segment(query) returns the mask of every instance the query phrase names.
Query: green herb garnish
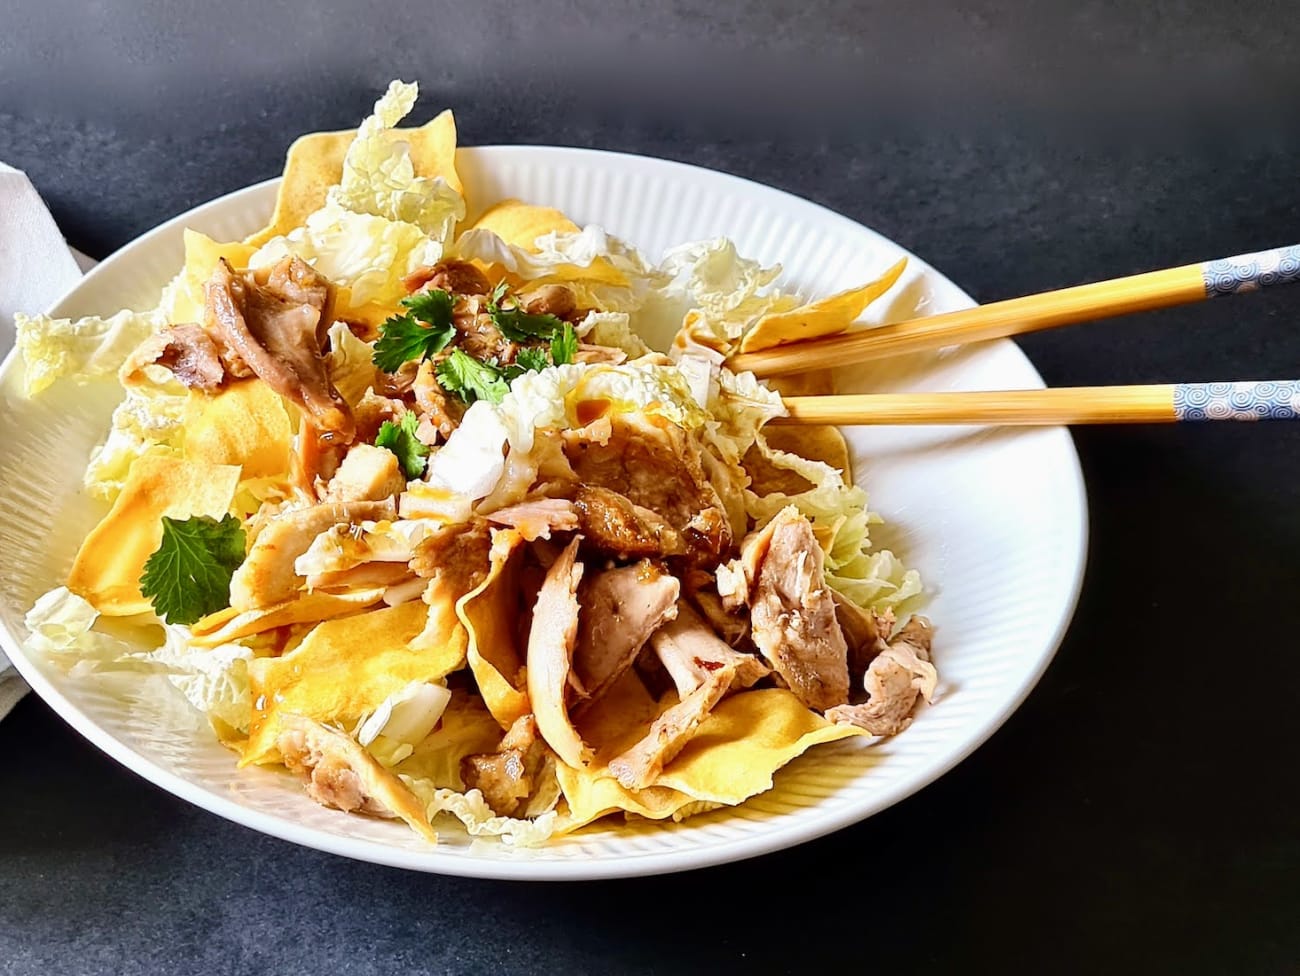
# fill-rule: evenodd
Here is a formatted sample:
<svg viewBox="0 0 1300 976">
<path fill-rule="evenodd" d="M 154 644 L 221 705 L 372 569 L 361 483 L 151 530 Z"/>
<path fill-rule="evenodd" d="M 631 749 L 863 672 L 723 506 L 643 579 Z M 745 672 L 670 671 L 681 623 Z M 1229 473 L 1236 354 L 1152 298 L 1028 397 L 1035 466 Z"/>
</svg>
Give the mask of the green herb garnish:
<svg viewBox="0 0 1300 976">
<path fill-rule="evenodd" d="M 424 473 L 430 449 L 415 436 L 418 422 L 415 412 L 407 411 L 402 416 L 399 422 L 384 421 L 381 425 L 375 440 L 375 446 L 389 450 L 397 457 L 400 466 L 407 479 L 417 478 Z"/>
<path fill-rule="evenodd" d="M 141 593 L 150 600 L 156 613 L 168 623 L 189 625 L 209 614 L 230 606 L 230 580 L 245 558 L 245 534 L 239 519 L 228 514 L 219 521 L 208 516 L 180 520 L 162 517 L 162 543 L 146 562 L 140 584 Z"/>
<path fill-rule="evenodd" d="M 409 310 L 406 314 L 391 317 L 380 326 L 380 337 L 375 344 L 372 358 L 375 366 L 387 373 L 395 373 L 406 361 L 427 359 L 445 348 L 454 336 L 456 331 L 452 322 L 453 297 L 447 292 L 438 288 L 404 298 L 401 303 Z"/>
<path fill-rule="evenodd" d="M 445 390 L 458 396 L 467 403 L 480 399 L 498 404 L 510 389 L 503 369 L 495 363 L 478 360 L 457 348 L 436 366 L 436 374 L 438 381 Z"/>
</svg>

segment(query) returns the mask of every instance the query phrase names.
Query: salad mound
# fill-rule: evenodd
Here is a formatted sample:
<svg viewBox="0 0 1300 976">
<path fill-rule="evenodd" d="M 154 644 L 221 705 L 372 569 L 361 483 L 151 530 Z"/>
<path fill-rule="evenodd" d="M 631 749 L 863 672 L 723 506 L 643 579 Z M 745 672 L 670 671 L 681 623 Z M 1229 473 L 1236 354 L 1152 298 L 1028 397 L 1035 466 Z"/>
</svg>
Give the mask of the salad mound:
<svg viewBox="0 0 1300 976">
<path fill-rule="evenodd" d="M 69 383 L 119 382 L 123 397 L 84 474 L 87 493 L 107 506 L 64 580 L 28 612 L 29 644 L 72 669 L 164 673 L 244 764 L 282 766 L 321 804 L 357 814 L 399 819 L 432 842 L 441 817 L 510 844 L 534 845 L 612 814 L 678 820 L 770 790 L 774 771 L 820 742 L 900 733 L 935 689 L 930 623 L 910 613 L 922 586 L 891 552 L 872 547 L 866 493 L 853 482 L 845 441 L 835 429 L 768 426 L 785 412 L 778 388 L 726 367 L 729 354 L 845 331 L 902 276 L 903 261 L 861 286 L 811 302 L 775 286 L 780 270 L 742 257 L 726 238 L 684 244 L 653 262 L 597 226 L 580 227 L 558 210 L 508 199 L 469 209 L 455 166 L 455 119 L 446 111 L 418 129 L 397 128 L 416 102 L 417 86 L 395 81 L 356 132 L 306 135 L 291 148 L 271 223 L 244 241 L 220 242 L 187 230 L 184 265 L 152 310 L 81 319 L 17 318 L 29 397 Z M 815 374 L 798 392 L 832 392 L 829 374 Z"/>
</svg>

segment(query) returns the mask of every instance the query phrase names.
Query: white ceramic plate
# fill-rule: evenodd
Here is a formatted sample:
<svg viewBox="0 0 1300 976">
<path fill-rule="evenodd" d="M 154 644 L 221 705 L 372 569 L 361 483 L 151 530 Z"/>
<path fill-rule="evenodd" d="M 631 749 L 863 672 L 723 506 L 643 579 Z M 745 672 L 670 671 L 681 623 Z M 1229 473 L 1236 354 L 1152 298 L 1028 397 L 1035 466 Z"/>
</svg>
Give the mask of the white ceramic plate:
<svg viewBox="0 0 1300 976">
<path fill-rule="evenodd" d="M 1086 544 L 1086 504 L 1078 460 L 1066 430 L 858 429 L 847 431 L 857 475 L 890 525 L 876 535 L 921 571 L 933 595 L 926 611 L 937 624 L 936 655 L 943 697 L 900 736 L 872 745 L 850 741 L 819 747 L 778 774 L 775 789 L 736 809 L 716 811 L 678 824 L 604 822 L 538 850 L 518 850 L 446 829 L 439 847 L 430 848 L 403 825 L 327 811 L 307 799 L 294 777 L 265 770 L 241 770 L 181 697 L 159 679 L 70 678 L 22 649 L 24 613 L 38 595 L 63 580 L 78 543 L 102 511 L 79 492 L 84 460 L 106 430 L 114 398 L 110 384 L 82 387 L 63 383 L 31 402 L 20 397 L 20 364 L 11 356 L 0 370 L 5 432 L 0 450 L 0 643 L 35 690 L 76 729 L 114 758 L 164 789 L 231 820 L 296 843 L 378 863 L 449 874 L 518 879 L 585 879 L 667 872 L 726 862 L 798 844 L 866 818 L 931 782 L 982 743 L 1020 703 L 1046 667 L 1067 625 L 1080 587 Z M 868 279 L 906 252 L 885 238 L 839 215 L 779 191 L 722 174 L 655 159 L 561 148 L 490 147 L 460 150 L 457 161 L 472 202 L 516 197 L 561 208 L 580 223 L 597 222 L 657 259 L 666 247 L 698 238 L 731 236 L 743 254 L 785 266 L 783 283 L 820 296 Z M 265 223 L 275 195 L 274 180 L 228 195 L 163 224 L 102 263 L 52 310 L 63 317 L 150 307 L 182 261 L 182 228 L 190 226 L 221 240 L 239 239 Z M 851 369 L 841 380 L 843 390 L 931 390 L 1041 387 L 1040 377 L 1012 342 L 1001 341 L 978 348 Z M 914 257 L 913 272 L 884 310 L 891 319 L 970 306 L 969 296 Z"/>
</svg>

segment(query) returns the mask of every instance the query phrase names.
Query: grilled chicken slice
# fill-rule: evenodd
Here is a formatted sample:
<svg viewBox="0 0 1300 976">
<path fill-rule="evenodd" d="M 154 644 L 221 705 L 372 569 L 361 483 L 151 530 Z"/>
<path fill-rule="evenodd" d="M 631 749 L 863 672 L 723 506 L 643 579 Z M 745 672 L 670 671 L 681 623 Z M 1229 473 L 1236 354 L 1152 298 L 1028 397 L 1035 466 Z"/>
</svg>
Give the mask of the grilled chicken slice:
<svg viewBox="0 0 1300 976">
<path fill-rule="evenodd" d="M 396 518 L 395 504 L 390 500 L 323 504 L 285 513 L 272 520 L 259 532 L 247 557 L 232 578 L 230 587 L 231 607 L 241 612 L 282 602 L 296 596 L 306 579 L 295 571 L 295 561 L 308 550 L 317 536 L 337 525 Z"/>
<path fill-rule="evenodd" d="M 323 440 L 333 443 L 351 443 L 356 429 L 350 408 L 331 383 L 323 351 L 329 323 L 325 311 L 330 299 L 330 284 L 301 259 L 288 256 L 264 274 L 236 275 L 228 262 L 221 258 L 206 287 L 206 329 L 226 351 L 225 359 L 237 358 L 280 394 L 299 406 Z"/>
<path fill-rule="evenodd" d="M 667 710 L 654 721 L 646 735 L 629 749 L 609 763 L 609 770 L 625 788 L 636 790 L 651 785 L 665 766 L 685 747 L 709 713 L 726 694 L 734 679 L 735 665 L 725 665 L 720 669 L 709 674 L 702 684 L 678 703 Z"/>
<path fill-rule="evenodd" d="M 727 609 L 717 591 L 714 574 L 698 569 L 687 570 L 683 580 L 685 594 L 693 606 L 708 622 L 715 633 L 733 647 L 739 646 L 749 635 L 749 623 L 747 615 L 733 612 Z"/>
<path fill-rule="evenodd" d="M 299 715 L 283 714 L 276 744 L 286 767 L 303 778 L 308 795 L 324 806 L 386 818 L 399 817 L 429 841 L 436 842 L 437 837 L 419 800 L 396 776 L 384 768 L 349 736 Z"/>
<path fill-rule="evenodd" d="M 533 501 L 527 501 L 496 510 L 486 516 L 489 521 L 517 529 L 526 540 L 531 542 L 537 539 L 549 539 L 552 532 L 565 532 L 578 530 L 580 524 L 578 514 L 572 502 L 561 498 L 543 498 Z"/>
<path fill-rule="evenodd" d="M 678 605 L 676 618 L 660 627 L 650 638 L 650 644 L 676 686 L 679 698 L 684 700 L 719 670 L 730 667 L 733 674 L 732 688 L 737 690 L 749 687 L 770 673 L 770 669 L 754 655 L 736 651 L 719 638 L 708 622 L 683 600 Z"/>
<path fill-rule="evenodd" d="M 704 473 L 699 446 L 681 428 L 671 424 L 658 426 L 636 417 L 622 415 L 602 419 L 601 427 L 609 436 L 594 439 L 587 431 L 565 431 L 565 450 L 577 479 L 586 485 L 616 491 L 634 505 L 652 511 L 681 535 L 691 555 L 701 564 L 714 565 L 731 550 L 733 539 L 720 497 Z"/>
<path fill-rule="evenodd" d="M 586 694 L 584 703 L 598 700 L 633 663 L 646 642 L 659 627 L 676 616 L 679 584 L 677 579 L 643 562 L 636 565 L 588 573 L 580 588 L 577 600 L 581 608 L 576 646 L 573 659 L 574 671 Z"/>
<path fill-rule="evenodd" d="M 921 701 L 931 701 L 937 682 L 937 673 L 930 659 L 932 628 L 925 619 L 913 617 L 871 661 L 866 669 L 863 681 L 868 700 L 861 704 L 836 706 L 826 711 L 826 717 L 834 722 L 854 725 L 875 735 L 890 736 L 899 733 L 910 725 Z"/>
<path fill-rule="evenodd" d="M 741 558 L 719 577 L 720 589 L 725 577 L 732 583 L 728 593 L 744 599 L 750 607 L 751 635 L 755 644 L 802 703 L 819 711 L 848 703 L 847 643 L 837 619 L 832 593 L 823 580 L 824 558 L 807 518 L 790 505 L 743 542 Z"/>
<path fill-rule="evenodd" d="M 641 789 L 652 785 L 664 767 L 689 743 L 711 711 L 730 691 L 748 688 L 771 672 L 756 656 L 734 650 L 717 636 L 707 622 L 682 600 L 676 618 L 660 627 L 650 638 L 651 647 L 675 684 L 680 700 L 656 719 L 641 740 L 608 764 L 610 771 L 626 789 Z"/>
<path fill-rule="evenodd" d="M 481 583 L 491 568 L 491 527 L 482 519 L 473 519 L 468 522 L 449 525 L 422 539 L 415 549 L 410 565 L 411 570 L 423 578 L 438 578 L 449 583 L 455 593 L 467 593 Z"/>
<path fill-rule="evenodd" d="M 591 754 L 569 719 L 566 694 L 571 684 L 573 654 L 579 619 L 578 587 L 583 575 L 583 565 L 576 560 L 579 541 L 576 536 L 550 566 L 542 583 L 533 612 L 526 653 L 527 689 L 539 731 L 546 742 L 565 763 L 575 768 L 583 766 Z"/>
<path fill-rule="evenodd" d="M 607 556 L 625 560 L 647 557 L 660 558 L 685 554 L 687 550 L 683 537 L 676 529 L 652 510 L 635 504 L 618 492 L 597 486 L 579 485 L 575 491 L 572 505 L 587 547 Z"/>
<path fill-rule="evenodd" d="M 887 647 L 886 640 L 894 628 L 894 614 L 889 610 L 879 614 L 862 609 L 838 593 L 833 591 L 832 595 L 835 602 L 836 616 L 847 643 L 847 660 L 850 684 L 849 703 L 856 703 L 864 700 L 863 679 L 867 668 L 873 659 Z"/>
</svg>

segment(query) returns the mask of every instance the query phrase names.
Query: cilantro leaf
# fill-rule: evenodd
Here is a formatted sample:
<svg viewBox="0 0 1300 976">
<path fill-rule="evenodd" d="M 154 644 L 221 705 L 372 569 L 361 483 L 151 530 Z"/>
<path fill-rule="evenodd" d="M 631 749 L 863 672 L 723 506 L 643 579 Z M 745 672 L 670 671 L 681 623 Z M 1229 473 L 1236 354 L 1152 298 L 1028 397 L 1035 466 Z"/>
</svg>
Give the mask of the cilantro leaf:
<svg viewBox="0 0 1300 976">
<path fill-rule="evenodd" d="M 554 315 L 529 313 L 515 305 L 509 308 L 503 307 L 502 303 L 506 296 L 506 286 L 504 281 L 494 289 L 487 303 L 487 311 L 493 323 L 505 339 L 515 342 L 523 342 L 535 339 L 550 339 L 562 330 L 565 323 Z"/>
<path fill-rule="evenodd" d="M 455 300 L 450 293 L 442 289 L 431 289 L 428 291 L 410 295 L 401 300 L 401 304 L 409 310 L 411 314 L 421 321 L 436 326 L 450 325 Z"/>
<path fill-rule="evenodd" d="M 572 363 L 577 355 L 578 340 L 572 324 L 565 322 L 561 332 L 552 337 L 550 348 L 552 362 L 557 366 Z"/>
<path fill-rule="evenodd" d="M 436 366 L 436 377 L 445 390 L 459 396 L 468 403 L 478 399 L 482 399 L 498 404 L 510 389 L 504 372 L 497 364 L 478 360 L 458 348 Z"/>
<path fill-rule="evenodd" d="M 438 289 L 402 298 L 402 304 L 409 310 L 406 314 L 391 317 L 380 326 L 381 335 L 375 344 L 372 358 L 375 365 L 386 373 L 396 372 L 404 363 L 414 359 L 425 360 L 445 348 L 456 333 L 452 320 L 453 298 L 448 292 Z"/>
<path fill-rule="evenodd" d="M 429 448 L 416 437 L 417 417 L 412 410 L 403 414 L 399 423 L 384 421 L 381 425 L 375 440 L 375 446 L 389 450 L 395 455 L 407 480 L 417 478 L 425 471 L 426 459 L 430 452 Z"/>
<path fill-rule="evenodd" d="M 245 533 L 238 518 L 227 514 L 219 521 L 209 517 L 198 517 L 181 520 L 162 517 L 162 543 L 146 562 L 140 582 L 141 593 L 150 600 L 156 613 L 168 623 L 188 625 L 211 613 L 229 607 L 231 578 L 245 558 Z"/>
<path fill-rule="evenodd" d="M 515 363 L 521 368 L 521 372 L 534 371 L 540 371 L 551 365 L 551 361 L 544 349 L 533 347 L 523 347 L 518 350 L 515 357 Z"/>
</svg>

